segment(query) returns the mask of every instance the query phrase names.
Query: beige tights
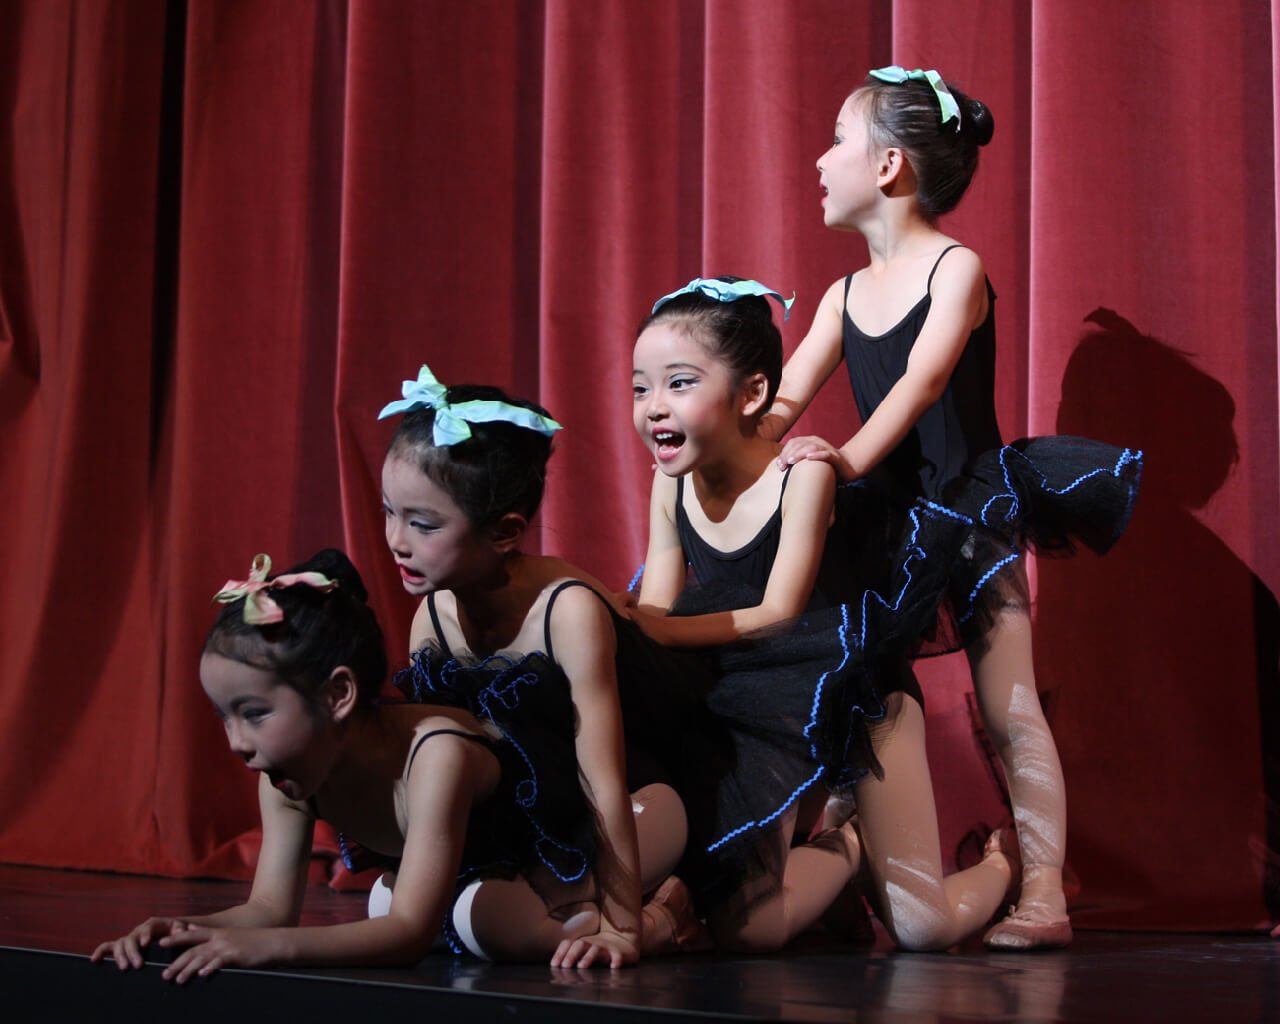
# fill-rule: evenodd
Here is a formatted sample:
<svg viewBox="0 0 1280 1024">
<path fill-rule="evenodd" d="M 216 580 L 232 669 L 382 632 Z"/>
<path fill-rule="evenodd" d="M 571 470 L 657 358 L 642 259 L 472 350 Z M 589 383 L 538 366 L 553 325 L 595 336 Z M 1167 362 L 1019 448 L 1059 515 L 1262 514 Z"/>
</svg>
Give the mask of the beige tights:
<svg viewBox="0 0 1280 1024">
<path fill-rule="evenodd" d="M 547 878 L 539 878 L 539 890 L 550 894 L 548 901 L 523 878 L 509 879 L 485 879 L 469 884 L 453 906 L 453 924 L 471 952 L 486 959 L 502 961 L 529 961 L 550 957 L 562 941 L 596 933 L 601 925 L 592 880 L 568 886 Z M 642 892 L 651 892 L 673 871 L 683 852 L 688 832 L 683 805 L 675 791 L 666 785 L 654 784 L 632 794 L 637 833 Z M 647 915 L 643 926 L 646 940 L 654 925 Z"/>
<path fill-rule="evenodd" d="M 776 887 L 768 880 L 745 888 L 713 914 L 710 923 L 717 946 L 738 951 L 767 952 L 779 949 L 793 938 L 816 923 L 854 877 L 860 862 L 860 845 L 852 824 L 847 824 L 794 848 L 789 848 L 796 826 L 797 810 L 794 806 L 785 816 L 775 839 L 780 848 L 777 853 L 784 865 L 781 885 Z M 762 898 L 759 893 L 767 887 L 774 890 Z"/>
<path fill-rule="evenodd" d="M 1067 916 L 1062 880 L 1066 834 L 1066 804 L 1064 779 L 1056 745 L 1043 714 L 1035 684 L 1030 620 L 1025 603 L 1010 599 L 990 631 L 968 651 L 978 704 L 984 727 L 1001 760 L 1008 786 L 1021 850 L 1023 869 L 1019 911 L 1044 920 L 1061 920 Z"/>
<path fill-rule="evenodd" d="M 879 917 L 895 940 L 907 950 L 946 949 L 983 926 L 1002 903 L 1013 877 L 1013 863 L 1001 850 L 992 851 L 976 866 L 943 878 L 936 809 L 926 754 L 923 712 L 916 701 L 897 692 L 886 700 L 886 717 L 872 728 L 872 743 L 884 771 L 884 778 L 867 777 L 855 787 L 864 858 L 870 870 Z"/>
</svg>

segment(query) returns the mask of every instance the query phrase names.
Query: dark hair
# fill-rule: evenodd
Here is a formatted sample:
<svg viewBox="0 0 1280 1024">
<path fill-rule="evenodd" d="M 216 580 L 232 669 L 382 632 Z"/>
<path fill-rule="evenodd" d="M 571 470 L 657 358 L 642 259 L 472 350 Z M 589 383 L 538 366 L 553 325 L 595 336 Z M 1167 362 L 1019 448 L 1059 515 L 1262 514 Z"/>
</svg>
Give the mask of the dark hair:
<svg viewBox="0 0 1280 1024">
<path fill-rule="evenodd" d="M 780 384 L 783 362 L 782 336 L 774 321 L 769 301 L 763 296 L 746 296 L 729 301 L 720 301 L 699 291 L 682 293 L 669 300 L 642 322 L 637 332 L 637 337 L 652 325 L 669 321 L 706 345 L 712 355 L 724 361 L 732 369 L 737 384 L 756 372 L 765 373 L 769 393 L 761 413 L 771 406 Z M 718 280 L 733 283 L 744 279 L 731 276 L 720 276 Z"/>
<path fill-rule="evenodd" d="M 404 415 L 386 453 L 404 458 L 416 464 L 432 481 L 445 490 L 473 524 L 481 528 L 492 525 L 512 511 L 530 521 L 536 513 L 543 497 L 547 463 L 552 449 L 550 436 L 503 421 L 468 423 L 472 437 L 450 446 L 437 446 L 433 440 L 434 410 L 425 406 Z M 550 417 L 545 409 L 533 402 L 513 398 L 497 387 L 482 385 L 457 385 L 446 389 L 445 400 L 451 404 L 473 401 L 498 401 Z"/>
<path fill-rule="evenodd" d="M 204 653 L 214 653 L 270 672 L 309 699 L 316 699 L 335 667 L 346 666 L 354 672 L 361 702 L 372 702 L 387 675 L 388 664 L 383 636 L 360 575 L 346 555 L 337 549 L 324 549 L 306 561 L 288 569 L 286 573 L 317 572 L 338 582 L 338 586 L 327 593 L 301 582 L 269 592 L 283 612 L 283 622 L 258 626 L 244 622 L 244 598 L 222 606 L 206 638 Z"/>
<path fill-rule="evenodd" d="M 977 169 L 980 148 L 991 140 L 994 127 L 993 116 L 984 104 L 969 97 L 954 85 L 946 83 L 960 110 L 960 127 L 957 132 L 953 121 L 943 124 L 938 100 L 928 81 L 911 79 L 901 83 L 890 83 L 868 76 L 867 81 L 852 95 L 864 105 L 874 145 L 898 147 L 906 153 L 916 177 L 916 195 L 925 217 L 931 220 L 954 209 L 966 191 Z"/>
</svg>

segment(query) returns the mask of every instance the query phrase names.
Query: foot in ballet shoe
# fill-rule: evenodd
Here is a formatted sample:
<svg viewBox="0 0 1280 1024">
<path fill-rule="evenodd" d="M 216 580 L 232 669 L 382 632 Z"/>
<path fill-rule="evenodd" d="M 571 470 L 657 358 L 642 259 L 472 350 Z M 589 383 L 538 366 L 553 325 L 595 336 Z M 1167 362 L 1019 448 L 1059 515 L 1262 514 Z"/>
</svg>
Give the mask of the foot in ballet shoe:
<svg viewBox="0 0 1280 1024">
<path fill-rule="evenodd" d="M 698 952 L 710 950 L 713 944 L 709 929 L 698 917 L 689 891 L 684 882 L 674 875 L 668 877 L 644 906 L 658 923 L 664 923 L 669 932 L 669 938 L 660 939 L 652 948 L 645 949 L 646 954 L 659 954 L 679 952 Z"/>
<path fill-rule="evenodd" d="M 1021 952 L 1064 948 L 1072 942 L 1073 934 L 1069 919 L 1065 918 L 1051 919 L 1045 917 L 1035 909 L 1012 908 L 1009 915 L 986 932 L 983 941 L 988 949 L 1007 952 Z"/>
<path fill-rule="evenodd" d="M 1010 913 L 987 931 L 983 940 L 986 947 L 994 950 L 1012 952 L 1055 949 L 1065 947 L 1073 938 L 1069 920 L 1066 916 L 1038 903 L 1021 900 L 1022 863 L 1017 836 L 1013 829 L 1002 828 L 994 830 L 984 846 L 984 858 L 1000 852 L 1008 859 L 1013 869 L 1013 876 L 1008 893 L 1009 899 L 1019 898 L 1018 905 L 1010 907 Z"/>
</svg>

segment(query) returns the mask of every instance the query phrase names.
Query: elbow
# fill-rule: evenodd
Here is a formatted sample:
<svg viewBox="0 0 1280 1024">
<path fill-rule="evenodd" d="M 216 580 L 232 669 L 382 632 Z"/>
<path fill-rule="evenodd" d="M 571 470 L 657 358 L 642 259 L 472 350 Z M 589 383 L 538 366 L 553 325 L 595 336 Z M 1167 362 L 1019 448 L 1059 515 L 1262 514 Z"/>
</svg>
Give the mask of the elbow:
<svg viewBox="0 0 1280 1024">
<path fill-rule="evenodd" d="M 950 375 L 944 376 L 931 376 L 923 385 L 920 396 L 921 404 L 921 413 L 941 400 L 946 391 L 947 386 L 950 380 Z"/>
</svg>

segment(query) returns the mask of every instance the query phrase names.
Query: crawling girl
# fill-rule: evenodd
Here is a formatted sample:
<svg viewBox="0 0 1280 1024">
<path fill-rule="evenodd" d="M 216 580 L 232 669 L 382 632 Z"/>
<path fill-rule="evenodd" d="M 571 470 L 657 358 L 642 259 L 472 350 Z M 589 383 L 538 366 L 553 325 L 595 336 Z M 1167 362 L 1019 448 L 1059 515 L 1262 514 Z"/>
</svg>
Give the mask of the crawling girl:
<svg viewBox="0 0 1280 1024">
<path fill-rule="evenodd" d="M 91 959 L 112 959 L 122 969 L 142 967 L 144 953 L 153 943 L 177 954 L 162 976 L 179 984 L 225 967 L 281 964 L 410 965 L 425 957 L 440 932 L 515 959 L 551 957 L 564 947 L 575 953 L 556 962 L 633 962 L 646 945 L 670 944 L 669 915 L 641 921 L 640 892 L 657 886 L 674 864 L 683 844 L 684 819 L 679 801 L 668 787 L 653 786 L 629 798 L 621 780 L 618 718 L 606 671 L 552 703 L 567 741 L 558 773 L 532 778 L 520 747 L 494 721 L 445 701 L 397 704 L 374 701 L 387 668 L 382 636 L 358 573 L 342 553 L 328 549 L 281 575 L 270 576 L 270 559 L 259 555 L 248 581 L 229 581 L 216 597 L 225 604 L 207 637 L 200 665 L 201 684 L 223 720 L 229 746 L 258 775 L 263 843 L 247 902 L 217 913 L 183 918 L 152 917 L 121 938 L 99 945 Z M 299 928 L 315 820 L 325 820 L 394 869 L 394 897 L 378 916 L 336 925 Z M 501 921 L 481 921 L 459 909 L 459 877 L 493 879 L 508 897 Z M 438 537 L 424 570 L 444 576 L 478 560 L 474 530 Z M 570 718 L 577 708 L 582 716 L 579 783 Z"/>
</svg>

